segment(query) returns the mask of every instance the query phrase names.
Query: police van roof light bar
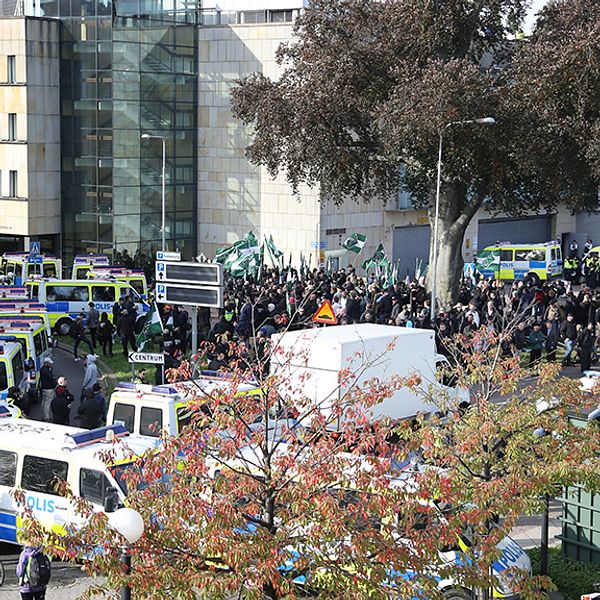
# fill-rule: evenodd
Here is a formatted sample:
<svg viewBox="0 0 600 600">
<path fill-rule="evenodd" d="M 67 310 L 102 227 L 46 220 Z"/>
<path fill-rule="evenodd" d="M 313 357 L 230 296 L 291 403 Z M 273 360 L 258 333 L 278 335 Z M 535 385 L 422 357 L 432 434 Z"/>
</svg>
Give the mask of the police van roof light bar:
<svg viewBox="0 0 600 600">
<path fill-rule="evenodd" d="M 120 437 L 129 435 L 129 432 L 126 427 L 120 424 L 115 424 L 94 429 L 74 434 L 66 434 L 66 441 L 76 447 L 81 447 L 95 443 L 106 441 L 109 436 L 109 431 L 113 431 L 112 435 L 115 437 Z"/>
</svg>

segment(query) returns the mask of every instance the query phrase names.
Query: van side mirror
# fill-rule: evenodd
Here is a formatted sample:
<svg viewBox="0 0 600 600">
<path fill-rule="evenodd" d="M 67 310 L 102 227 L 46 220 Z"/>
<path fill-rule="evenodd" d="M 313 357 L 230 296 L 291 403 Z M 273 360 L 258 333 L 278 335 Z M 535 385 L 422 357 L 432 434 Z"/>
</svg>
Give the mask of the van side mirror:
<svg viewBox="0 0 600 600">
<path fill-rule="evenodd" d="M 116 489 L 110 489 L 106 490 L 106 494 L 104 500 L 104 513 L 110 513 L 114 512 L 117 508 L 118 504 L 118 495 Z"/>
</svg>

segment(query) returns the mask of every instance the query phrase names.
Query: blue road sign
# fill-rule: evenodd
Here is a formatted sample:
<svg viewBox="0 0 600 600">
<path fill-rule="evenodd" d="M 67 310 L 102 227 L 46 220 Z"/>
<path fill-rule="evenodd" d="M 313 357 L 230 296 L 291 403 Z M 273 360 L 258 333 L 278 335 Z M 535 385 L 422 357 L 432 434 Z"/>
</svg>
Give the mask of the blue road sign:
<svg viewBox="0 0 600 600">
<path fill-rule="evenodd" d="M 156 293 L 159 294 L 165 294 L 165 285 L 163 284 L 158 284 L 156 288 Z"/>
<path fill-rule="evenodd" d="M 40 255 L 30 255 L 26 258 L 28 263 L 38 264 L 42 264 L 43 262 L 43 257 Z"/>
<path fill-rule="evenodd" d="M 29 253 L 32 255 L 39 255 L 41 252 L 41 246 L 39 241 L 32 241 L 30 242 L 30 246 Z"/>
</svg>

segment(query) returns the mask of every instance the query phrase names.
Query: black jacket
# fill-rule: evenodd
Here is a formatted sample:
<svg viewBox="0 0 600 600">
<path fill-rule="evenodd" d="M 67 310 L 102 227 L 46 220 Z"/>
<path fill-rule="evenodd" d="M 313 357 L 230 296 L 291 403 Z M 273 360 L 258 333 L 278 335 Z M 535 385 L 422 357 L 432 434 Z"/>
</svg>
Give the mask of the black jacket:
<svg viewBox="0 0 600 600">
<path fill-rule="evenodd" d="M 577 330 L 575 320 L 571 321 L 564 321 L 560 328 L 560 333 L 562 340 L 566 339 L 575 340 L 577 339 Z"/>
<path fill-rule="evenodd" d="M 57 386 L 54 398 L 51 405 L 53 416 L 53 423 L 66 425 L 70 425 L 70 407 L 74 399 L 74 397 L 65 386 Z"/>
<path fill-rule="evenodd" d="M 104 397 L 99 393 L 95 393 L 85 397 L 85 398 L 79 409 L 78 413 L 81 418 L 81 426 L 88 429 L 93 429 L 102 426 L 106 415 L 106 403 Z"/>
<path fill-rule="evenodd" d="M 57 384 L 56 378 L 51 368 L 46 365 L 43 365 L 40 370 L 40 388 L 46 390 L 55 388 Z"/>
</svg>

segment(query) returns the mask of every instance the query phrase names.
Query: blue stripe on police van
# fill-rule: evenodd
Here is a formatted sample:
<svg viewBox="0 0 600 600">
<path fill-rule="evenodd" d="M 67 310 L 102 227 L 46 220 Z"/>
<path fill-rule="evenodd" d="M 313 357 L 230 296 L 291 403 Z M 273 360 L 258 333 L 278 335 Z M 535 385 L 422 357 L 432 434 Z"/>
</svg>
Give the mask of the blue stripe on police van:
<svg viewBox="0 0 600 600">
<path fill-rule="evenodd" d="M 16 527 L 12 528 L 0 526 L 0 540 L 4 540 L 17 543 L 17 532 Z"/>
<path fill-rule="evenodd" d="M 6 513 L 4 513 L 0 512 L 0 525 L 7 525 L 16 527 L 16 514 Z"/>
<path fill-rule="evenodd" d="M 530 261 L 530 268 L 532 268 L 545 269 L 547 263 L 544 261 Z"/>
</svg>

